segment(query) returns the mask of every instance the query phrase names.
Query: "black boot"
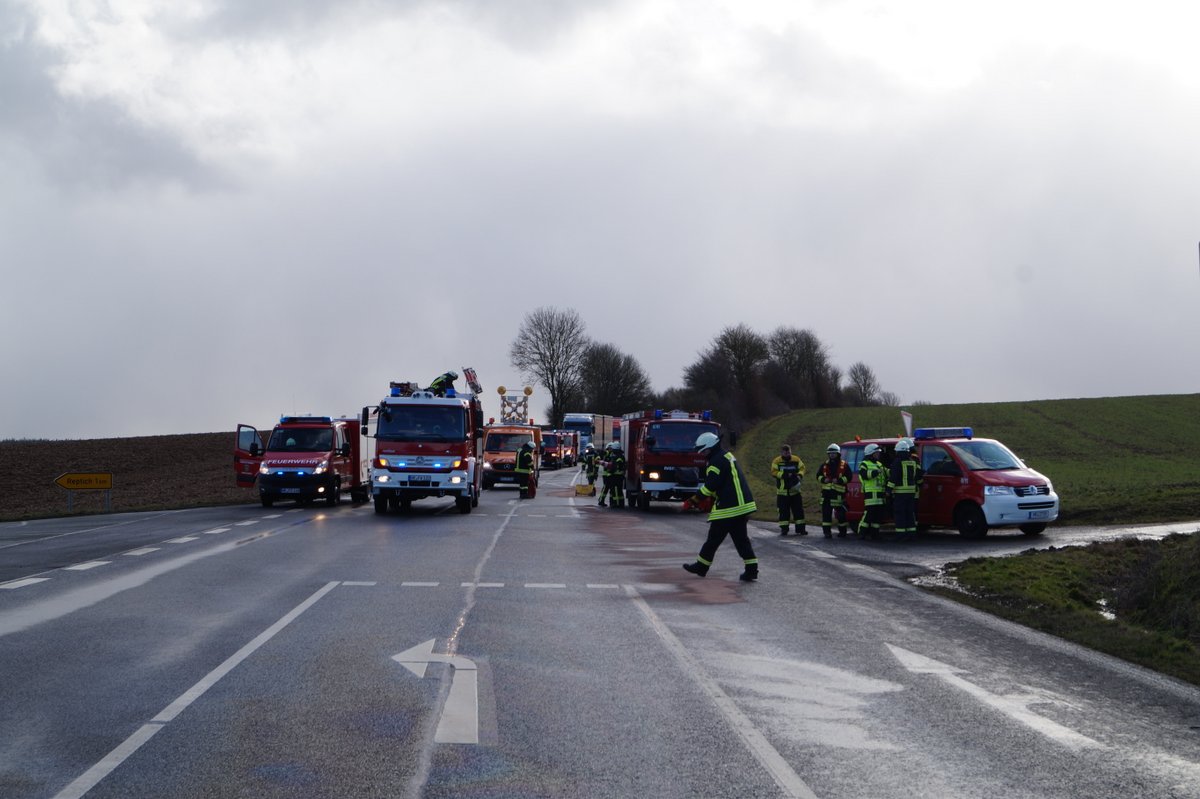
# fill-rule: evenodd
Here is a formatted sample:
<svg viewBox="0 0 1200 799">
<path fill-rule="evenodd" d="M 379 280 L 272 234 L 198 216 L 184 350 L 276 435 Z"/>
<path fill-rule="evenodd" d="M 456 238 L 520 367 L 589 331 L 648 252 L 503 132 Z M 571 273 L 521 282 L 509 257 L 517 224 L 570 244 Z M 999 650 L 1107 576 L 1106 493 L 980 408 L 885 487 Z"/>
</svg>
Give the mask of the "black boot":
<svg viewBox="0 0 1200 799">
<path fill-rule="evenodd" d="M 781 527 L 780 535 L 783 536 L 787 536 L 789 531 L 787 527 Z"/>
<path fill-rule="evenodd" d="M 698 561 L 694 563 L 687 563 L 683 564 L 683 569 L 700 577 L 704 577 L 707 573 L 709 567 Z"/>
<path fill-rule="evenodd" d="M 808 532 L 805 523 L 801 523 L 797 525 L 797 533 L 802 536 L 807 536 Z"/>
<path fill-rule="evenodd" d="M 746 566 L 745 571 L 739 576 L 739 580 L 749 582 L 758 580 L 758 568 L 757 564 L 751 564 Z"/>
</svg>

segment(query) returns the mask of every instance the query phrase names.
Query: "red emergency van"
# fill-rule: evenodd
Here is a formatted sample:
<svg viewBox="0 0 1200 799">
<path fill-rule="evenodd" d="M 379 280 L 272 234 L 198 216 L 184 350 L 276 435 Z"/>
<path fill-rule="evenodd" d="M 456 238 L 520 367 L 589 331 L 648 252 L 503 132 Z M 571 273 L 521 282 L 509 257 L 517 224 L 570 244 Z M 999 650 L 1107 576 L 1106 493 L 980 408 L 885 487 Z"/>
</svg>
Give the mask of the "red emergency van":
<svg viewBox="0 0 1200 799">
<path fill-rule="evenodd" d="M 328 416 L 283 416 L 273 430 L 264 447 L 258 430 L 249 425 L 238 424 L 234 457 L 236 482 L 241 487 L 257 487 L 263 507 L 271 507 L 277 500 L 295 500 L 301 503 L 323 498 L 329 505 L 337 504 L 343 492 L 349 491 L 354 501 L 363 502 L 369 497 L 369 450 L 360 443 L 360 421 L 354 418 L 335 418 Z"/>
<path fill-rule="evenodd" d="M 912 442 L 924 473 L 917 504 L 918 527 L 953 527 L 966 537 L 984 537 L 990 528 L 1017 527 L 1027 535 L 1038 535 L 1059 516 L 1059 499 L 1049 478 L 1030 468 L 998 440 L 975 437 L 971 427 L 936 427 L 915 429 Z M 883 452 L 883 464 L 891 466 L 898 438 L 858 439 L 841 444 L 842 457 L 853 474 L 846 493 L 847 518 L 856 525 L 863 513 L 863 495 L 857 472 L 866 445 L 877 444 Z"/>
</svg>

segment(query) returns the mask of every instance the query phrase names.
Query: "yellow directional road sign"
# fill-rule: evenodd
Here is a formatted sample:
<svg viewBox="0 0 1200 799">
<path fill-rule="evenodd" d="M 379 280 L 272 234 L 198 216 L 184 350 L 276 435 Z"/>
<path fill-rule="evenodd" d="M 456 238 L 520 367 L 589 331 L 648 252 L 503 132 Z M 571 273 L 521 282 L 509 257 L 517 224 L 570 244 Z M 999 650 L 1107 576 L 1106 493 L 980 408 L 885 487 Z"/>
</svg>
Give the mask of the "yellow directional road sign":
<svg viewBox="0 0 1200 799">
<path fill-rule="evenodd" d="M 104 473 L 66 473 L 61 475 L 55 480 L 55 484 L 70 490 L 112 490 L 112 473 L 106 472 Z"/>
</svg>

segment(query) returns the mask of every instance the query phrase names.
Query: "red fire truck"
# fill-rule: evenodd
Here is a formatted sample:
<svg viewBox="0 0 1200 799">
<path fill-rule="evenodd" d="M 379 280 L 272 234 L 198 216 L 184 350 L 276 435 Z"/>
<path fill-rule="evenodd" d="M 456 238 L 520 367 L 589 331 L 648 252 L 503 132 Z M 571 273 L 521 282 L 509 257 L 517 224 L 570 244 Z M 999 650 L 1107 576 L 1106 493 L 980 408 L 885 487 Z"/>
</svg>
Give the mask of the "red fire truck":
<svg viewBox="0 0 1200 799">
<path fill-rule="evenodd" d="M 990 528 L 1015 526 L 1027 535 L 1038 535 L 1059 516 L 1059 498 L 1047 477 L 1031 469 L 999 441 L 975 437 L 971 427 L 917 428 L 911 441 L 924 473 L 917 504 L 918 527 L 954 527 L 965 537 L 984 537 Z M 859 439 L 841 444 L 841 453 L 852 474 L 846 495 L 847 519 L 855 525 L 863 514 L 863 496 L 857 470 L 868 444 L 880 446 L 883 464 L 890 466 L 899 438 Z"/>
<path fill-rule="evenodd" d="M 364 502 L 369 496 L 369 454 L 360 435 L 360 420 L 353 418 L 335 418 L 328 416 L 283 416 L 273 430 L 264 449 L 259 431 L 250 425 L 238 424 L 234 456 L 236 480 L 240 487 L 257 487 L 263 507 L 271 507 L 275 501 L 293 499 L 301 503 L 323 498 L 329 506 L 339 503 L 342 492 L 349 491 L 354 502 Z"/>
<path fill-rule="evenodd" d="M 478 386 L 471 371 L 463 369 L 475 393 L 460 393 L 451 388 L 442 396 L 417 388 L 415 383 L 391 383 L 389 395 L 376 406 L 364 407 L 362 413 L 363 435 L 367 435 L 369 422 L 374 421 L 375 454 L 372 461 L 371 488 L 376 514 L 398 509 L 406 513 L 415 499 L 454 496 L 457 511 L 466 515 L 478 504 L 482 483 L 482 456 L 484 421 Z"/>
<path fill-rule="evenodd" d="M 695 452 L 695 441 L 702 433 L 711 432 L 720 435 L 720 426 L 712 420 L 710 410 L 696 413 L 679 410 L 646 410 L 624 415 L 620 420 L 620 442 L 627 460 L 626 490 L 630 504 L 646 511 L 652 500 L 685 500 L 696 493 L 702 480 L 706 457 Z"/>
</svg>

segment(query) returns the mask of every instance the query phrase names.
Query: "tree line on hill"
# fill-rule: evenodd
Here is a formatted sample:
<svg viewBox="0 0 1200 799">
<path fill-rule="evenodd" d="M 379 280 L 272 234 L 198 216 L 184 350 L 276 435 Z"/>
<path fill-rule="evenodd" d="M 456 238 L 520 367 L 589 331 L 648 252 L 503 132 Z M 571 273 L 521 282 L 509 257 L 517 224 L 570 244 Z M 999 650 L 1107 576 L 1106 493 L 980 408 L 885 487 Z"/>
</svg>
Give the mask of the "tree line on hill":
<svg viewBox="0 0 1200 799">
<path fill-rule="evenodd" d="M 558 424 L 565 412 L 589 412 L 616 416 L 643 408 L 711 409 L 728 430 L 743 430 L 756 421 L 796 409 L 878 405 L 898 406 L 899 398 L 882 389 L 871 367 L 856 361 L 844 372 L 832 363 L 826 346 L 813 331 L 783 325 L 763 335 L 744 323 L 724 328 L 683 372 L 683 385 L 655 394 L 649 378 L 637 359 L 614 345 L 592 340 L 580 315 L 573 309 L 540 307 L 526 315 L 510 348 L 510 361 L 524 379 L 545 386 L 551 400 L 545 417 Z"/>
</svg>

